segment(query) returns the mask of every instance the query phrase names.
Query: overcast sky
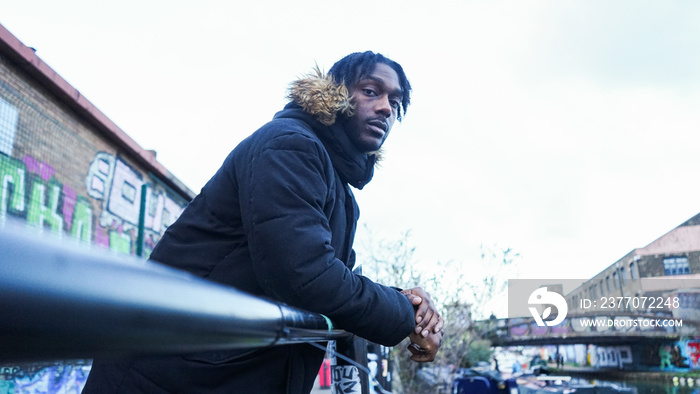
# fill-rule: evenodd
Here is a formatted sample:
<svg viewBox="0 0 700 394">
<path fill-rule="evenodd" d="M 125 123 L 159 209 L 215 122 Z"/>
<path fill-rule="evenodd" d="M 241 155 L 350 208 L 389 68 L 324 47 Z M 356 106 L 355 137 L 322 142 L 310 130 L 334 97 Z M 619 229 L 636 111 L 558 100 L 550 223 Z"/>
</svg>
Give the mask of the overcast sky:
<svg viewBox="0 0 700 394">
<path fill-rule="evenodd" d="M 479 244 L 509 247 L 520 253 L 519 278 L 589 278 L 635 248 L 645 246 L 700 211 L 700 132 L 700 3 L 693 1 L 562 1 L 324 1 L 150 1 L 0 0 L 0 22 L 143 147 L 157 150 L 160 162 L 197 192 L 238 142 L 265 122 L 284 105 L 288 83 L 311 70 L 315 63 L 325 70 L 347 53 L 371 49 L 401 62 L 414 87 L 413 102 L 402 124 L 395 126 L 386 144 L 386 160 L 366 189 L 356 193 L 364 222 L 380 237 L 391 239 L 410 229 L 419 265 L 429 268 L 434 261 L 458 261 L 477 267 Z"/>
</svg>

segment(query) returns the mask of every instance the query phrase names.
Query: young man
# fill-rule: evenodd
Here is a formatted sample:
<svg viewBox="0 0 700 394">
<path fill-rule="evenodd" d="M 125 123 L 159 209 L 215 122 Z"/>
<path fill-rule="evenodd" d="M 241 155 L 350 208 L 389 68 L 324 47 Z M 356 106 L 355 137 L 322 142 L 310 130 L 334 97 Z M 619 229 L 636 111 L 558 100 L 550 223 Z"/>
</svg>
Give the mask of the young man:
<svg viewBox="0 0 700 394">
<path fill-rule="evenodd" d="M 410 102 L 410 85 L 400 65 L 380 54 L 366 52 L 351 54 L 335 64 L 326 76 L 319 74 L 294 82 L 290 90 L 291 102 L 269 122 L 239 144 L 174 224 L 170 226 L 151 254 L 151 259 L 191 272 L 204 278 L 327 316 L 339 327 L 376 343 L 393 346 L 409 335 L 414 345 L 409 347 L 415 361 L 432 361 L 440 344 L 442 322 L 427 293 L 418 288 L 401 292 L 352 273 L 355 257 L 352 247 L 359 211 L 350 187 L 361 189 L 371 180 L 378 151 L 386 139 L 395 121 L 401 118 Z M 235 350 L 164 357 L 141 357 L 116 361 L 96 361 L 83 393 L 224 393 L 309 393 L 325 352 L 306 343 L 258 349 Z"/>
</svg>

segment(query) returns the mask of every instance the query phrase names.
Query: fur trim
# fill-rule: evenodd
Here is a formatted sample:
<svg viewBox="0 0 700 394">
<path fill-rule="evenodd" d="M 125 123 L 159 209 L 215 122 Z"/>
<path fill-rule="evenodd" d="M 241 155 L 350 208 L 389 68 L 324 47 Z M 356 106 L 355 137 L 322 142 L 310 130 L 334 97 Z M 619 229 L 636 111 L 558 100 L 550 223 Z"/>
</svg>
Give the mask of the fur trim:
<svg viewBox="0 0 700 394">
<path fill-rule="evenodd" d="M 316 66 L 313 71 L 290 85 L 288 97 L 297 104 L 306 112 L 316 117 L 318 121 L 325 125 L 331 125 L 336 122 L 336 117 L 339 112 L 348 117 L 353 116 L 354 106 L 351 101 L 347 87 L 343 84 L 339 84 L 335 82 L 332 76 L 326 75 Z"/>
<path fill-rule="evenodd" d="M 379 167 L 381 166 L 380 162 L 384 159 L 384 150 L 385 149 L 381 148 L 379 150 L 367 153 L 370 155 L 374 155 L 375 157 L 375 167 Z"/>
</svg>

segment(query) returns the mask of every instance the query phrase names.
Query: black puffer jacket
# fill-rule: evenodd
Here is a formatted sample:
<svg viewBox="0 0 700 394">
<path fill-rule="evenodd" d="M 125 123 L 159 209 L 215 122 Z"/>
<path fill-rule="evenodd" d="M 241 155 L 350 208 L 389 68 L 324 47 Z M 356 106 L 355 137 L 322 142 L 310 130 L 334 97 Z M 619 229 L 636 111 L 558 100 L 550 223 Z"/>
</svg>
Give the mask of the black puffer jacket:
<svg viewBox="0 0 700 394">
<path fill-rule="evenodd" d="M 391 346 L 405 338 L 414 327 L 414 310 L 406 297 L 394 289 L 377 284 L 364 277 L 353 274 L 354 256 L 352 245 L 359 211 L 348 183 L 360 189 L 371 179 L 375 157 L 358 152 L 347 137 L 339 121 L 327 127 L 307 104 L 291 102 L 271 121 L 238 145 L 227 158 L 223 165 L 165 234 L 152 253 L 152 259 L 190 272 L 213 281 L 236 287 L 253 294 L 272 298 L 299 308 L 328 315 L 336 325 L 371 341 Z M 116 363 L 95 361 L 85 392 L 159 392 L 302 393 L 310 391 L 323 356 L 323 351 L 301 344 L 254 350 L 213 352 L 177 357 L 126 360 Z"/>
</svg>

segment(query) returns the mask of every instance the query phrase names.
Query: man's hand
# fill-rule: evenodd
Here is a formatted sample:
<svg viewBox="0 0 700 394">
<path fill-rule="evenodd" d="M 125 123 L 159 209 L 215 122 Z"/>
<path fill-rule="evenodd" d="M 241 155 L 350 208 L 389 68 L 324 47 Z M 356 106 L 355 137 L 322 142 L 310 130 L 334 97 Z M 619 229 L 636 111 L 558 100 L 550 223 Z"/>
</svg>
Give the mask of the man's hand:
<svg viewBox="0 0 700 394">
<path fill-rule="evenodd" d="M 431 333 L 426 337 L 412 332 L 409 336 L 411 343 L 407 348 L 412 353 L 411 360 L 418 362 L 431 362 L 435 359 L 437 352 L 441 345 L 444 333 L 441 329 L 438 333 Z"/>
<path fill-rule="evenodd" d="M 416 309 L 415 320 L 416 322 L 415 333 L 421 335 L 426 339 L 430 333 L 436 334 L 442 330 L 444 323 L 430 297 L 429 293 L 425 292 L 422 288 L 418 287 L 411 289 L 403 290 L 402 293 L 407 296 Z"/>
</svg>

